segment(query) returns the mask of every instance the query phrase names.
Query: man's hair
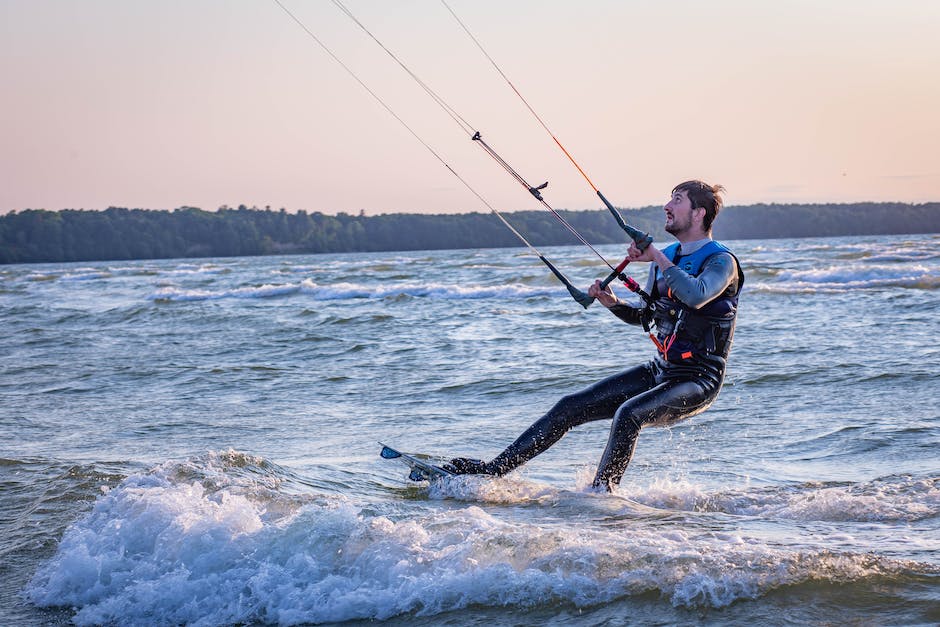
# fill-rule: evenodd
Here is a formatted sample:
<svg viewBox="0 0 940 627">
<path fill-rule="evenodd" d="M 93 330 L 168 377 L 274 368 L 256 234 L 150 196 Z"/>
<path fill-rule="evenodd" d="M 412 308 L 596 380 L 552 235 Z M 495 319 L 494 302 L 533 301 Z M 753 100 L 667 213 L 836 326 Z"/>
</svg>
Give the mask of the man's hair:
<svg viewBox="0 0 940 627">
<path fill-rule="evenodd" d="M 673 194 L 683 191 L 687 194 L 693 209 L 701 207 L 706 210 L 703 222 L 703 226 L 706 232 L 710 232 L 714 220 L 723 206 L 723 200 L 720 195 L 726 189 L 721 185 L 711 185 L 699 180 L 691 180 L 679 184 L 672 190 Z"/>
</svg>

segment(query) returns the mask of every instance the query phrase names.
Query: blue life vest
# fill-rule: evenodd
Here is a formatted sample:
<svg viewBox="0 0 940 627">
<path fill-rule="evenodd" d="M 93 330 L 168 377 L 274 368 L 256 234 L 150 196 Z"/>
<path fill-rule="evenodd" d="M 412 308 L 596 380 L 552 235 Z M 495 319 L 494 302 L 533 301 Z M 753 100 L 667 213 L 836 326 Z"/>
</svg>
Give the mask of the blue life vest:
<svg viewBox="0 0 940 627">
<path fill-rule="evenodd" d="M 734 256 L 730 249 L 725 245 L 711 239 L 710 241 L 691 254 L 681 256 L 681 263 L 676 263 L 677 255 L 680 248 L 680 243 L 676 242 L 668 246 L 662 251 L 666 257 L 684 271 L 692 276 L 698 276 L 705 261 L 712 256 L 721 252 L 725 252 Z M 662 278 L 662 272 L 657 266 L 656 271 L 657 274 L 656 279 Z"/>
</svg>

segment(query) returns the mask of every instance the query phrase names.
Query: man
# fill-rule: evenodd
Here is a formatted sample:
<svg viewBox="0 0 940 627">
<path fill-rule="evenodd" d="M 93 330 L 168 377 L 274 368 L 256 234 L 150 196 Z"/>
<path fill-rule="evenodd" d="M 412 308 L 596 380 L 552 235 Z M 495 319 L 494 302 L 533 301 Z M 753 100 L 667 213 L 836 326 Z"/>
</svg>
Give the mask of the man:
<svg viewBox="0 0 940 627">
<path fill-rule="evenodd" d="M 649 329 L 650 322 L 655 323 L 657 356 L 650 361 L 607 378 L 563 399 L 490 462 L 457 457 L 444 467 L 458 474 L 504 475 L 548 449 L 573 427 L 595 420 L 613 419 L 609 437 L 592 485 L 610 491 L 618 485 L 632 456 L 639 431 L 644 426 L 669 426 L 704 410 L 715 400 L 721 387 L 734 330 L 738 298 L 744 279 L 738 260 L 727 248 L 711 239 L 711 225 L 721 208 L 723 187 L 694 180 L 676 186 L 665 208 L 665 229 L 679 241 L 661 251 L 651 244 L 642 251 L 633 243 L 627 254 L 631 261 L 653 262 L 646 288 L 651 302 L 635 306 L 624 303 L 597 282 L 587 291 L 622 321 Z"/>
</svg>

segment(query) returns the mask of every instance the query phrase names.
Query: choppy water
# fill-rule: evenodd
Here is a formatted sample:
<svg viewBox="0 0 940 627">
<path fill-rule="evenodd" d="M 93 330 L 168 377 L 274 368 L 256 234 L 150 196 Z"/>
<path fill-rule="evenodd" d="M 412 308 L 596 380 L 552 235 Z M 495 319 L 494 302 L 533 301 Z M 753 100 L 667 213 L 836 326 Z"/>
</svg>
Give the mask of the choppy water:
<svg viewBox="0 0 940 627">
<path fill-rule="evenodd" d="M 930 624 L 940 622 L 940 347 L 940 235 L 732 242 L 748 276 L 728 380 L 712 409 L 670 430 L 645 429 L 618 495 L 601 495 L 586 490 L 606 439 L 606 422 L 583 426 L 524 469 L 503 479 L 461 478 L 444 485 L 410 484 L 405 466 L 378 458 L 378 439 L 411 451 L 491 457 L 564 394 L 650 356 L 651 342 L 597 306 L 583 312 L 548 276 L 542 264 L 518 250 L 498 250 L 0 266 L 0 624 L 294 624 L 384 620 L 396 625 L 537 624 Z M 579 248 L 545 250 L 584 286 L 602 271 Z"/>
</svg>

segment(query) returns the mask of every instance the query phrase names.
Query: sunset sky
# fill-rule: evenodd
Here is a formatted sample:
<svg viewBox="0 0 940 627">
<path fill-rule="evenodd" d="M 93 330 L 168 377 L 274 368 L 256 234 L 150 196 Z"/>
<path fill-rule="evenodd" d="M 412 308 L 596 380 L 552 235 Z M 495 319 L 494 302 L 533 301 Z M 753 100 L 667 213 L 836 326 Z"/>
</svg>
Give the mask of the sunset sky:
<svg viewBox="0 0 940 627">
<path fill-rule="evenodd" d="M 692 177 L 725 184 L 730 205 L 764 202 L 940 201 L 940 2 L 928 0 L 731 1 L 693 2 L 447 0 L 607 197 L 621 207 L 663 204 L 673 184 Z M 273 0 L 0 0 L 0 80 L 3 104 L 0 119 L 0 210 L 127 207 L 166 209 L 187 205 L 210 209 L 241 204 L 323 212 L 459 212 L 488 210 L 306 34 Z M 554 207 L 576 209 L 599 207 L 591 189 L 438 0 L 344 0 L 344 4 L 532 183 L 550 182 L 544 197 Z M 478 148 L 390 58 L 329 0 L 280 0 L 489 202 L 501 210 L 538 209 L 538 204 Z"/>
</svg>

